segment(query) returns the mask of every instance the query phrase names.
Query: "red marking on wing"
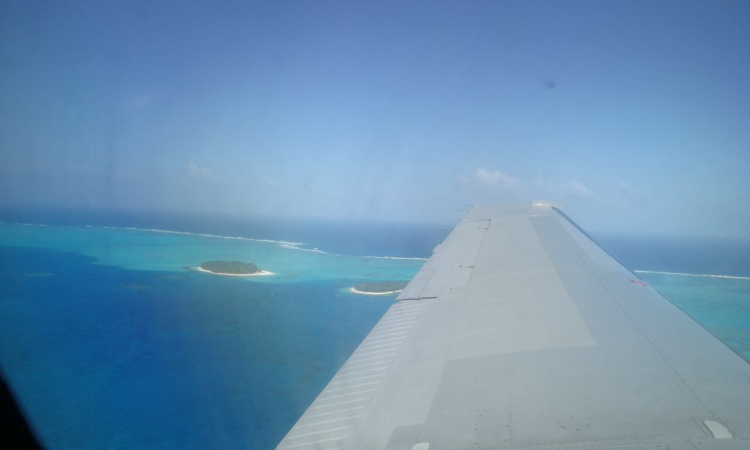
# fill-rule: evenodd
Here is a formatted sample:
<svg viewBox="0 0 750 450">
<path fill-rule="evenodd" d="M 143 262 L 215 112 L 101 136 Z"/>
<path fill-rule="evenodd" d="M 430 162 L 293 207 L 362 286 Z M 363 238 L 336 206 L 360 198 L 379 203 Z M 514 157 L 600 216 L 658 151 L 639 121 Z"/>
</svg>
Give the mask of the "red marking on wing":
<svg viewBox="0 0 750 450">
<path fill-rule="evenodd" d="M 631 279 L 630 281 L 640 286 L 647 286 L 645 285 L 647 284 L 642 281 L 634 279 Z"/>
</svg>

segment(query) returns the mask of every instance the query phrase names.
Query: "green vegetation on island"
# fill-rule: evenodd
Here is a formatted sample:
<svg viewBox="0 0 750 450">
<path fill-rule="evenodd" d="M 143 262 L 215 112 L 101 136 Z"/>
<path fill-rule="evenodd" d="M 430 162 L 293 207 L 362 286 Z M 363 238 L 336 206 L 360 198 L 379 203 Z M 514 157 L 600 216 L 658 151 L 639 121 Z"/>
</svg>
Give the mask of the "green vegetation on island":
<svg viewBox="0 0 750 450">
<path fill-rule="evenodd" d="M 386 281 L 384 282 L 365 282 L 359 283 L 355 285 L 354 289 L 361 292 L 370 293 L 384 293 L 397 291 L 401 291 L 407 286 L 408 282 L 404 281 Z"/>
<path fill-rule="evenodd" d="M 254 274 L 261 271 L 255 264 L 236 261 L 209 261 L 201 264 L 200 268 L 207 271 L 218 274 L 245 275 Z"/>
</svg>

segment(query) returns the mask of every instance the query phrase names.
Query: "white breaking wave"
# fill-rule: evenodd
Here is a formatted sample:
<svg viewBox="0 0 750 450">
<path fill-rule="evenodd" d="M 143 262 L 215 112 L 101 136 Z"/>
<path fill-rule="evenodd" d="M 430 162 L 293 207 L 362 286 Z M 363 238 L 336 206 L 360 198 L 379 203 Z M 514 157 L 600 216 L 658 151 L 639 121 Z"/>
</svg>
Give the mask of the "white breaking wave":
<svg viewBox="0 0 750 450">
<path fill-rule="evenodd" d="M 173 234 L 224 239 L 258 242 L 275 244 L 283 248 L 294 250 L 303 251 L 342 257 L 352 257 L 399 260 L 428 260 L 428 258 L 414 257 L 378 256 L 369 256 L 347 255 L 327 252 L 316 248 L 304 248 L 305 243 L 288 241 L 230 236 L 208 234 L 158 229 L 151 229 L 132 227 L 96 226 L 86 225 L 82 228 L 96 228 L 136 231 Z M 17 225 L 47 227 L 52 225 L 25 223 L 16 223 Z M 81 228 L 77 226 L 52 226 L 63 228 Z"/>
<path fill-rule="evenodd" d="M 132 227 L 118 227 L 104 226 L 100 228 L 117 229 L 125 229 L 135 231 L 153 232 L 184 235 L 215 238 L 246 241 L 270 243 L 276 244 L 290 248 L 303 245 L 305 244 L 302 243 L 278 240 L 260 239 L 233 236 L 215 235 L 211 234 L 186 232 L 158 229 L 147 229 Z"/>
<path fill-rule="evenodd" d="M 279 247 L 295 250 L 305 251 L 310 252 L 322 254 L 330 254 L 327 252 L 323 251 L 316 248 L 302 248 L 302 243 L 285 242 L 283 243 L 279 243 Z M 333 256 L 341 256 L 343 255 L 333 254 Z"/>
<path fill-rule="evenodd" d="M 694 274 L 686 273 L 670 272 L 658 271 L 638 270 L 634 270 L 634 272 L 639 273 L 643 273 L 660 274 L 681 276 L 698 277 L 714 278 L 729 279 L 746 280 L 750 280 L 750 277 L 736 276 L 716 274 Z"/>
<path fill-rule="evenodd" d="M 381 259 L 402 260 L 417 260 L 426 261 L 430 258 L 416 257 L 406 257 L 386 256 L 363 256 L 361 257 L 368 258 Z"/>
</svg>

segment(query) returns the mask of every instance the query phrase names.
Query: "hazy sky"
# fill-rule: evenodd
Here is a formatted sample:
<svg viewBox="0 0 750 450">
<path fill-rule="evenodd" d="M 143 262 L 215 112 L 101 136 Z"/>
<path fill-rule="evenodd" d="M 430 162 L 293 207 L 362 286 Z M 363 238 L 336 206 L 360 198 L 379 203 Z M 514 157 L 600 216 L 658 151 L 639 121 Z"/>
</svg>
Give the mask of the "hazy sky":
<svg viewBox="0 0 750 450">
<path fill-rule="evenodd" d="M 559 202 L 574 219 L 590 230 L 750 237 L 750 1 L 422 1 L 153 1 L 4 1 L 0 10 L 0 204 L 214 212 L 218 213 L 411 221 L 447 221 L 461 216 L 460 204 L 520 202 L 543 199 Z"/>
</svg>

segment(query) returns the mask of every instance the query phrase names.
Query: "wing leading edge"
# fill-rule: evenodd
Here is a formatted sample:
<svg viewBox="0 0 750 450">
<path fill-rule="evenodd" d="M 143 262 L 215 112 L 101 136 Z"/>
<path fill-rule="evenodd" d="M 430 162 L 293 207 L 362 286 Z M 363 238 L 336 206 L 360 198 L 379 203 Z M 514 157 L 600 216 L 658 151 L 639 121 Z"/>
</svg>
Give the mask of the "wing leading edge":
<svg viewBox="0 0 750 450">
<path fill-rule="evenodd" d="M 309 449 L 356 449 L 417 450 L 526 448 L 533 449 L 613 448 L 674 449 L 750 449 L 750 365 L 595 244 L 588 236 L 553 205 L 536 205 L 474 207 L 434 253 L 388 311 L 278 446 L 278 450 Z"/>
</svg>

